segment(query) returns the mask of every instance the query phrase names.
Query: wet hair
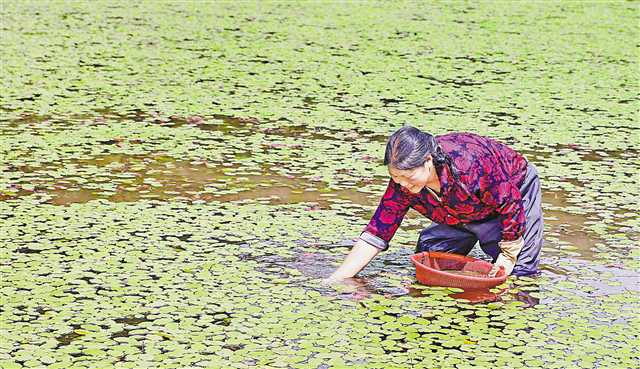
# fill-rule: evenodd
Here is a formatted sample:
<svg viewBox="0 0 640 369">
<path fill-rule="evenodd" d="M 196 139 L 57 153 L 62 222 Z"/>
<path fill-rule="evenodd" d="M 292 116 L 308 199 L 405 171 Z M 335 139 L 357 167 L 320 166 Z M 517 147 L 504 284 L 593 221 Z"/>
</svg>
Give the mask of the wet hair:
<svg viewBox="0 0 640 369">
<path fill-rule="evenodd" d="M 435 166 L 440 167 L 448 165 L 455 179 L 459 179 L 457 170 L 451 157 L 446 153 L 442 149 L 437 143 L 434 136 L 409 125 L 405 125 L 393 133 L 388 139 L 385 151 L 384 161 L 384 165 L 390 165 L 394 168 L 401 170 L 409 170 L 423 165 L 426 161 L 428 155 L 431 155 L 433 161 Z"/>
</svg>

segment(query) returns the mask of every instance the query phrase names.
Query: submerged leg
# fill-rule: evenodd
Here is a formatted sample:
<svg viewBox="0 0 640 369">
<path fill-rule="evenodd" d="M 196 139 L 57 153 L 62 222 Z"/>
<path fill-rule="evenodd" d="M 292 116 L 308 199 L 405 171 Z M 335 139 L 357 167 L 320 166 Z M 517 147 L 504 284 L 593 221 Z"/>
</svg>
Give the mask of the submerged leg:
<svg viewBox="0 0 640 369">
<path fill-rule="evenodd" d="M 462 229 L 435 223 L 431 224 L 421 232 L 417 242 L 416 253 L 426 251 L 436 251 L 453 253 L 466 255 L 470 252 L 477 240 L 473 234 Z"/>
<path fill-rule="evenodd" d="M 542 198 L 539 178 L 536 168 L 531 164 L 529 164 L 525 180 L 520 189 L 522 196 L 526 219 L 526 228 L 524 236 L 524 245 L 520 253 L 512 274 L 520 276 L 538 273 L 539 255 L 544 242 L 543 233 L 543 215 L 541 206 Z"/>
</svg>

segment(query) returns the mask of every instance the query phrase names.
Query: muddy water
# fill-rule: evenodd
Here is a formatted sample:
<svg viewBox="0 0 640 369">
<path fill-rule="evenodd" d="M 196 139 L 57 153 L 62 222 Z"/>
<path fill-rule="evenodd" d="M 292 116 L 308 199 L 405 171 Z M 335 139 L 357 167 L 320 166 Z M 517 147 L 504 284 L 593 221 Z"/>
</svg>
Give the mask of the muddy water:
<svg viewBox="0 0 640 369">
<path fill-rule="evenodd" d="M 122 113 L 107 109 L 98 109 L 94 113 L 72 114 L 62 117 L 57 117 L 32 113 L 26 113 L 17 118 L 9 120 L 0 121 L 0 129 L 5 133 L 31 131 L 35 133 L 58 131 L 79 126 L 97 126 L 115 122 L 142 122 L 154 124 L 160 126 L 177 128 L 185 126 L 198 128 L 203 131 L 218 132 L 236 137 L 248 136 L 258 133 L 284 137 L 298 137 L 306 139 L 323 140 L 339 140 L 359 138 L 365 138 L 371 141 L 380 142 L 386 141 L 387 137 L 368 130 L 354 128 L 346 130 L 322 127 L 312 127 L 302 124 L 297 124 L 285 118 L 275 120 L 259 119 L 252 117 L 234 116 L 221 114 L 182 116 L 173 115 L 169 116 L 163 116 L 156 112 L 147 112 L 136 110 Z"/>
<path fill-rule="evenodd" d="M 304 203 L 313 203 L 317 209 L 327 208 L 338 199 L 358 204 L 366 205 L 374 203 L 373 196 L 354 190 L 331 190 L 323 183 L 304 177 L 284 176 L 262 168 L 264 175 L 243 175 L 228 172 L 238 168 L 238 165 L 219 165 L 202 162 L 194 162 L 182 161 L 163 156 L 140 156 L 119 154 L 100 157 L 88 160 L 75 160 L 66 164 L 81 172 L 94 168 L 107 169 L 112 181 L 118 184 L 111 190 L 89 189 L 96 182 L 96 178 L 88 178 L 88 182 L 78 183 L 75 176 L 59 178 L 53 183 L 48 180 L 34 179 L 30 185 L 16 185 L 16 191 L 12 194 L 2 194 L 4 200 L 32 194 L 50 195 L 49 203 L 56 205 L 65 205 L 73 203 L 84 203 L 98 199 L 104 199 L 114 202 L 133 202 L 145 199 L 167 200 L 180 199 L 191 201 L 235 201 L 254 200 L 271 204 Z M 24 174 L 37 174 L 62 168 L 62 165 L 52 164 L 45 167 L 19 167 L 14 169 Z M 104 177 L 102 182 L 111 180 Z"/>
<path fill-rule="evenodd" d="M 604 240 L 600 239 L 598 235 L 588 229 L 587 223 L 598 219 L 595 214 L 575 214 L 560 210 L 554 210 L 573 206 L 568 200 L 568 193 L 561 191 L 547 191 L 543 193 L 543 208 L 545 225 L 548 227 L 547 235 L 551 235 L 556 237 L 572 251 L 578 254 L 581 259 L 594 260 L 596 256 L 594 249 L 599 245 L 604 244 Z"/>
</svg>

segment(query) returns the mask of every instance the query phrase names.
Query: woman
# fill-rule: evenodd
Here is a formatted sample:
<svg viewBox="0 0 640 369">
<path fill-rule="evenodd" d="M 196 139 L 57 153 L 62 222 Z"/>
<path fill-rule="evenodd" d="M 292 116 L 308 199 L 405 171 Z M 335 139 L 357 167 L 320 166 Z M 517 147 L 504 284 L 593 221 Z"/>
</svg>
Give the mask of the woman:
<svg viewBox="0 0 640 369">
<path fill-rule="evenodd" d="M 493 259 L 494 267 L 489 275 L 495 275 L 501 265 L 508 274 L 522 276 L 536 273 L 539 261 L 538 257 L 543 243 L 543 225 L 540 184 L 536 169 L 514 150 L 492 139 L 469 133 L 453 133 L 435 137 L 410 126 L 405 126 L 392 134 L 387 143 L 384 160 L 391 178 L 377 209 L 344 262 L 327 280 L 331 282 L 354 276 L 380 252 L 386 250 L 409 207 L 414 209 L 433 221 L 419 236 L 416 251 L 441 251 L 467 255 L 478 240 L 483 251 Z"/>
</svg>

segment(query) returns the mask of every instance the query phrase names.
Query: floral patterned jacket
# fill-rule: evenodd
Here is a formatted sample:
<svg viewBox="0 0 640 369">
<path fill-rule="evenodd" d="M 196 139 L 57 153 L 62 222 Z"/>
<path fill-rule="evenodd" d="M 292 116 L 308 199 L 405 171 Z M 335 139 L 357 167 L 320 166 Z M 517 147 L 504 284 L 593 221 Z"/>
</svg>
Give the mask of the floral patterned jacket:
<svg viewBox="0 0 640 369">
<path fill-rule="evenodd" d="M 435 137 L 436 141 L 445 153 L 450 155 L 458 171 L 459 181 L 456 181 L 447 165 L 435 165 L 441 187 L 440 193 L 436 194 L 426 187 L 419 193 L 413 194 L 391 179 L 374 214 L 360 237 L 365 241 L 382 250 L 386 249 L 408 210 L 412 208 L 437 223 L 453 226 L 501 216 L 502 232 L 502 240 L 511 241 L 523 236 L 525 226 L 525 213 L 519 188 L 524 180 L 528 163 L 524 157 L 512 149 L 493 139 L 470 133 L 451 133 Z"/>
</svg>

